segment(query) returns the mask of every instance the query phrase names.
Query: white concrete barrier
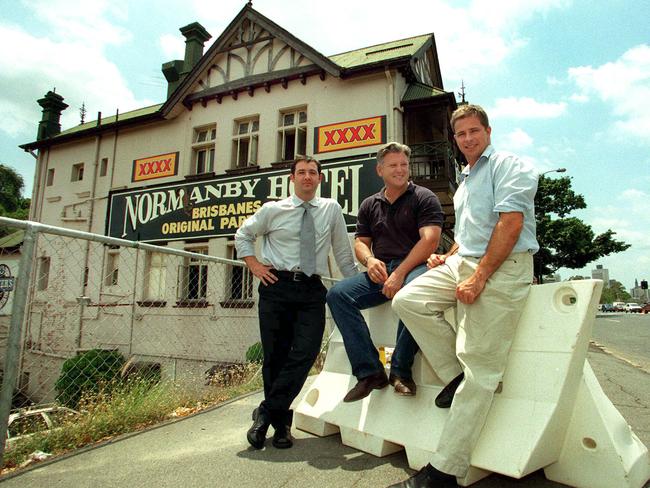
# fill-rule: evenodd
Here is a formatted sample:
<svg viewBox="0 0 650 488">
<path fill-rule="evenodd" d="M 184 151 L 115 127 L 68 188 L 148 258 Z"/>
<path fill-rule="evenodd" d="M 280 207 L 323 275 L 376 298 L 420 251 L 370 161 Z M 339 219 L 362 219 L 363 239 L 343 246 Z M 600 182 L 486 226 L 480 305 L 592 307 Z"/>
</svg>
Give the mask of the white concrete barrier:
<svg viewBox="0 0 650 488">
<path fill-rule="evenodd" d="M 602 285 L 601 280 L 585 280 L 533 286 L 518 327 L 501 387 L 496 394 L 489 414 L 471 458 L 471 468 L 467 478 L 458 481 L 464 487 L 494 472 L 519 479 L 543 467 L 548 479 L 579 488 L 641 488 L 650 477 L 649 452 L 603 392 L 587 361 L 586 356 Z M 390 387 L 374 391 L 363 401 L 343 404 L 342 398 L 356 383 L 338 330 L 332 338 L 323 369 L 297 405 L 294 420 L 297 428 L 321 436 L 340 433 L 344 444 L 381 457 L 405 448 L 410 468 L 419 469 L 427 463 L 435 449 L 449 410 L 435 407 L 434 400 L 443 386 L 426 361 L 418 353 L 413 371 L 418 390 L 416 397 L 397 396 Z M 393 347 L 397 322 L 389 303 L 368 311 L 367 320 L 375 345 Z"/>
</svg>

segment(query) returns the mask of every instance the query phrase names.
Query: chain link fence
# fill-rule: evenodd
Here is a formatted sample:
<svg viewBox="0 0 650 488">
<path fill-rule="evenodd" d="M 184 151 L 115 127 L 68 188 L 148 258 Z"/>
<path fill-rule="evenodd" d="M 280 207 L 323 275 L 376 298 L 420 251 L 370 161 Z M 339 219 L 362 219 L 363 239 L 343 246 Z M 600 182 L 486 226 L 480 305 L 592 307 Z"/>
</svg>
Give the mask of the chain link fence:
<svg viewBox="0 0 650 488">
<path fill-rule="evenodd" d="M 212 256 L 209 242 L 194 244 L 190 251 L 117 239 L 29 222 L 0 218 L 1 223 L 15 229 L 18 233 L 0 251 L 0 353 L 5 375 L 14 383 L 10 407 L 56 402 L 75 409 L 86 392 L 131 375 L 146 377 L 155 382 L 167 380 L 193 385 L 206 385 L 240 365 L 262 359 L 257 312 L 257 281 L 241 262 Z M 16 352 L 12 354 L 12 331 Z"/>
</svg>

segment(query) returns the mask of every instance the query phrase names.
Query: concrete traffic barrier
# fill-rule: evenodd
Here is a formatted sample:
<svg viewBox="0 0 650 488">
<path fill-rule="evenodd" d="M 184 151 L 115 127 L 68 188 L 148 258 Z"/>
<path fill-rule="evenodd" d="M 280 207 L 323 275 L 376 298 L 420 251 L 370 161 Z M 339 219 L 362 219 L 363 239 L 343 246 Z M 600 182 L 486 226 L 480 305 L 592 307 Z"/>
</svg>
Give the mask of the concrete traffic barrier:
<svg viewBox="0 0 650 488">
<path fill-rule="evenodd" d="M 641 488 L 650 477 L 649 455 L 646 448 L 603 392 L 588 363 L 586 357 L 602 285 L 601 280 L 584 280 L 533 286 L 518 326 L 505 373 L 472 456 L 469 474 L 458 483 L 466 487 L 493 472 L 519 479 L 542 468 L 549 479 L 579 488 Z M 433 401 L 444 385 L 419 353 L 412 372 L 418 388 L 416 397 L 403 397 L 395 394 L 390 386 L 382 390 L 376 390 L 360 402 L 342 403 L 343 396 L 356 384 L 339 332 L 335 331 L 329 346 L 323 369 L 296 406 L 294 421 L 298 429 L 320 436 L 340 433 L 343 444 L 377 456 L 384 456 L 405 448 L 410 468 L 419 469 L 428 463 L 435 450 L 449 410 L 437 408 Z M 393 347 L 395 339 L 397 320 L 388 303 L 367 311 L 366 317 L 376 346 Z M 453 319 L 453 310 L 447 312 L 448 319 Z"/>
</svg>

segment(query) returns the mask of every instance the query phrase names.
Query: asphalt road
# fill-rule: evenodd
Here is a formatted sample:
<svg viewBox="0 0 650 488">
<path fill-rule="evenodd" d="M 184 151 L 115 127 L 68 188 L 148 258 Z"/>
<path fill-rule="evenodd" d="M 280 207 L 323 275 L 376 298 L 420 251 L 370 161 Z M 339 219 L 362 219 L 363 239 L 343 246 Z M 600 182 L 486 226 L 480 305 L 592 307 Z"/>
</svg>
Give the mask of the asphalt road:
<svg viewBox="0 0 650 488">
<path fill-rule="evenodd" d="M 650 373 L 650 314 L 624 313 L 608 313 L 597 317 L 594 326 L 592 340 L 597 346 L 602 346 L 610 353 L 618 358 L 623 360 Z"/>
</svg>

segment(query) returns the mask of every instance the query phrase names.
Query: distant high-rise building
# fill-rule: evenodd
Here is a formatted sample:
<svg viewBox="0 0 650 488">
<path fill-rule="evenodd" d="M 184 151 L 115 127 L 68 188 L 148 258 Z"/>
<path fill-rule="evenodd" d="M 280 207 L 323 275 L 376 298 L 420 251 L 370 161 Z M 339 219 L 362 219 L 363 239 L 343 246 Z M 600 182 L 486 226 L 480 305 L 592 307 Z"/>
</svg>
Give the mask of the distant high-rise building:
<svg viewBox="0 0 650 488">
<path fill-rule="evenodd" d="M 602 265 L 598 265 L 597 264 L 596 269 L 592 270 L 591 274 L 593 279 L 599 279 L 603 281 L 605 287 L 609 287 L 609 282 L 610 282 L 608 269 L 604 269 Z"/>
<path fill-rule="evenodd" d="M 643 289 L 639 284 L 638 279 L 635 279 L 635 286 L 630 291 L 631 296 L 635 299 L 645 302 L 648 300 L 649 296 L 648 291 L 647 289 Z"/>
</svg>

